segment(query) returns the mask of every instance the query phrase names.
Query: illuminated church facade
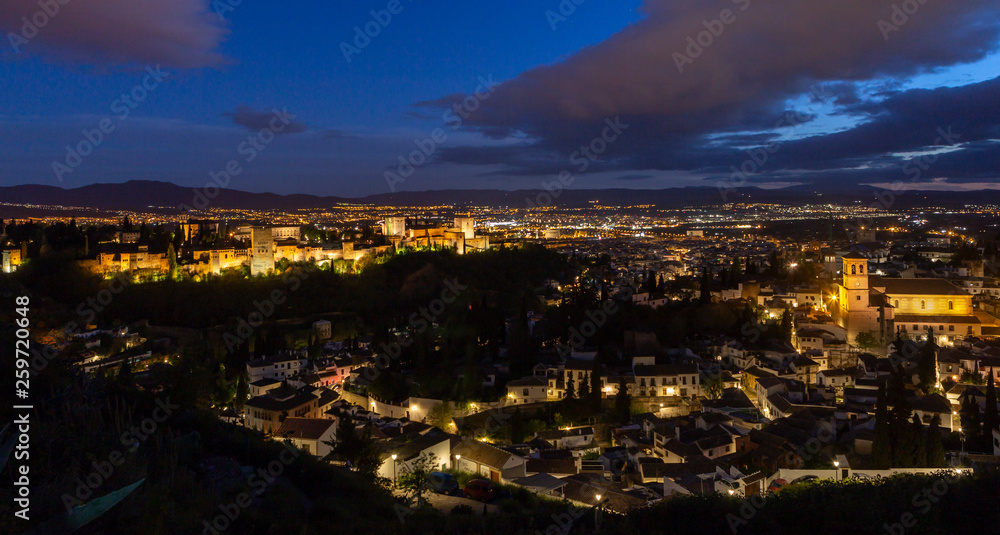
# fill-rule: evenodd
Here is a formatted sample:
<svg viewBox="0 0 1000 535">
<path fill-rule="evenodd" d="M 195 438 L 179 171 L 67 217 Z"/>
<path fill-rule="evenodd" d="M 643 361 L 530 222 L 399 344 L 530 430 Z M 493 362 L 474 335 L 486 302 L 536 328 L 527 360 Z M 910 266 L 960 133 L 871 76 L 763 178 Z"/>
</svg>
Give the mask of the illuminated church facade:
<svg viewBox="0 0 1000 535">
<path fill-rule="evenodd" d="M 868 273 L 868 258 L 853 251 L 843 257 L 842 283 L 838 285 L 834 315 L 837 324 L 846 329 L 849 342 L 853 344 L 857 334 L 869 332 L 884 343 L 892 341 L 897 330 L 912 337 L 924 337 L 929 329 L 933 329 L 939 343 L 951 341 L 971 335 L 981 336 L 983 324 L 993 325 L 995 320 L 987 314 L 976 311 L 973 306 L 972 296 L 947 280 L 931 278 L 888 278 Z"/>
</svg>

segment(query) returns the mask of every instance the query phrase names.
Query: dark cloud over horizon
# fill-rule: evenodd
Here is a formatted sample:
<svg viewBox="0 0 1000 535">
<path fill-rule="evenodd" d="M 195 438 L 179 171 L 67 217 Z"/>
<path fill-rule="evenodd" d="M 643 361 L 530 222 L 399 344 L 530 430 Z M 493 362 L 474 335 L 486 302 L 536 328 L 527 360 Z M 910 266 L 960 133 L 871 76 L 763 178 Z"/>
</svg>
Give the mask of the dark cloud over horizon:
<svg viewBox="0 0 1000 535">
<path fill-rule="evenodd" d="M 855 168 L 857 181 L 901 163 L 887 152 L 920 151 L 934 144 L 936 128 L 952 125 L 960 130 L 963 142 L 989 139 L 997 133 L 1000 88 L 995 80 L 966 87 L 904 91 L 875 89 L 894 86 L 892 81 L 983 58 L 997 50 L 1000 33 L 1000 4 L 981 2 L 925 2 L 894 31 L 879 23 L 901 21 L 892 17 L 894 0 L 852 0 L 818 3 L 796 0 L 758 1 L 645 0 L 646 18 L 604 41 L 555 64 L 535 68 L 503 83 L 463 125 L 494 139 L 518 134 L 532 140 L 517 148 L 448 147 L 439 153 L 439 162 L 505 166 L 510 175 L 546 175 L 559 171 L 571 153 L 598 135 L 604 118 L 618 116 L 631 127 L 594 165 L 594 170 L 635 170 L 694 171 L 710 179 L 729 175 L 730 166 L 740 166 L 748 157 L 742 148 L 771 144 L 780 130 L 819 130 L 808 138 L 783 141 L 751 181 L 787 180 L 792 172 L 807 180 Z M 990 172 L 960 161 L 980 159 L 995 148 L 988 144 L 975 150 L 961 150 L 941 157 L 936 170 L 958 180 L 986 178 Z M 806 107 L 827 107 L 835 117 L 851 117 L 851 127 L 840 131 L 825 128 L 819 115 L 796 110 L 795 125 L 784 120 L 790 102 L 808 95 Z M 700 52 L 689 43 L 711 26 L 718 34 Z M 459 97 L 451 95 L 418 106 L 450 107 Z M 715 23 L 728 8 L 730 24 Z M 677 53 L 692 61 L 682 61 L 680 72 Z"/>
</svg>

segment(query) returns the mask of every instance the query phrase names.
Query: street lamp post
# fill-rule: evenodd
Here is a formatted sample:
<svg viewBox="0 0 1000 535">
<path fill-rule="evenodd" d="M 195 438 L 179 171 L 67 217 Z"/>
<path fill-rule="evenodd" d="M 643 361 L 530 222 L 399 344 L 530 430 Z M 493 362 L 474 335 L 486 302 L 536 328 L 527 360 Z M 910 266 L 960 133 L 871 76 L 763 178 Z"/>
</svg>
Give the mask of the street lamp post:
<svg viewBox="0 0 1000 535">
<path fill-rule="evenodd" d="M 840 479 L 839 466 L 839 461 L 835 460 L 833 464 L 834 464 L 835 468 L 835 481 L 839 481 Z"/>
<path fill-rule="evenodd" d="M 459 462 L 461 458 L 461 456 L 462 455 L 458 454 L 455 456 L 455 460 L 456 459 L 454 468 L 457 470 L 459 469 Z"/>
<path fill-rule="evenodd" d="M 600 520 L 601 498 L 601 494 L 596 494 L 597 504 L 595 508 L 595 530 L 600 531 Z"/>
<path fill-rule="evenodd" d="M 958 431 L 960 435 L 961 445 L 960 455 L 958 461 L 959 466 L 961 466 L 962 460 L 964 456 L 965 435 L 961 427 L 959 426 Z"/>
<path fill-rule="evenodd" d="M 392 453 L 391 458 L 393 462 L 393 486 L 395 487 L 397 483 L 396 478 L 396 464 L 397 454 L 393 454 Z"/>
</svg>

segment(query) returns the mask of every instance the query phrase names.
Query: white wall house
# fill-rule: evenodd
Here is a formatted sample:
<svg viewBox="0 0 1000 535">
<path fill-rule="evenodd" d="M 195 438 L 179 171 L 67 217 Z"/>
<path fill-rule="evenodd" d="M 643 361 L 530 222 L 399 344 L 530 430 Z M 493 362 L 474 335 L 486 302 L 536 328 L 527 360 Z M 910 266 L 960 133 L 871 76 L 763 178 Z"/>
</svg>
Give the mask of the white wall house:
<svg viewBox="0 0 1000 535">
<path fill-rule="evenodd" d="M 523 378 L 507 382 L 507 391 L 508 403 L 513 404 L 520 404 L 544 402 L 548 400 L 548 395 L 549 381 L 545 377 L 533 376 Z"/>
<path fill-rule="evenodd" d="M 275 379 L 279 381 L 309 370 L 309 362 L 305 351 L 283 351 L 277 355 L 252 360 L 247 363 L 247 372 L 251 383 L 263 379 Z"/>
<path fill-rule="evenodd" d="M 293 445 L 309 454 L 322 458 L 329 454 L 332 448 L 327 442 L 333 442 L 336 436 L 337 420 L 324 418 L 286 418 L 275 432 L 272 438 L 279 440 L 289 440 Z"/>
</svg>

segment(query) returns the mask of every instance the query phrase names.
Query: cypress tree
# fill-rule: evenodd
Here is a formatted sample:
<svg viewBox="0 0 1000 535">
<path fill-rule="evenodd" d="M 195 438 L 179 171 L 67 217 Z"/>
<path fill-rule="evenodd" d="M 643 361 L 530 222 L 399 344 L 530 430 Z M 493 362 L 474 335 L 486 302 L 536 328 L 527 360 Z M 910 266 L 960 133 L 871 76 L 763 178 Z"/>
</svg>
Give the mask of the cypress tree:
<svg viewBox="0 0 1000 535">
<path fill-rule="evenodd" d="M 794 318 L 790 309 L 786 308 L 782 315 L 781 322 L 781 326 L 784 342 L 791 342 L 792 333 L 794 329 Z"/>
<path fill-rule="evenodd" d="M 600 411 L 602 394 L 601 389 L 601 383 L 600 379 L 602 367 L 600 362 L 596 362 L 593 372 L 590 375 L 590 401 L 591 409 L 595 412 Z"/>
<path fill-rule="evenodd" d="M 937 346 L 934 340 L 934 333 L 933 328 L 928 330 L 928 336 L 927 340 L 920 350 L 918 354 L 917 368 L 920 381 L 920 388 L 926 394 L 936 389 L 937 369 Z"/>
<path fill-rule="evenodd" d="M 945 468 L 946 464 L 940 428 L 940 417 L 936 414 L 932 419 L 927 430 L 926 451 L 926 467 L 933 468 Z"/>
<path fill-rule="evenodd" d="M 620 423 L 627 424 L 631 418 L 631 403 L 632 399 L 625 382 L 624 377 L 619 377 L 618 390 L 615 399 L 615 411 Z"/>
<path fill-rule="evenodd" d="M 925 466 L 927 456 L 927 450 L 926 437 L 922 423 L 918 415 L 914 413 L 912 418 L 911 431 L 910 433 L 911 437 L 912 461 L 910 467 L 920 468 Z"/>
<path fill-rule="evenodd" d="M 980 428 L 980 412 L 978 404 L 973 395 L 968 395 L 963 398 L 960 412 L 962 433 L 963 433 L 968 444 L 973 445 L 979 444 L 981 435 Z"/>
<path fill-rule="evenodd" d="M 987 380 L 986 398 L 985 402 L 986 404 L 983 422 L 984 435 L 990 435 L 992 431 L 1000 426 L 1000 416 L 998 416 L 996 391 L 992 373 L 991 371 Z"/>
<path fill-rule="evenodd" d="M 875 432 L 872 449 L 872 464 L 875 469 L 887 469 L 891 467 L 892 459 L 892 451 L 888 405 L 886 386 L 884 383 L 879 386 L 875 414 Z"/>
<path fill-rule="evenodd" d="M 699 302 L 702 304 L 708 304 L 711 300 L 710 288 L 712 279 L 707 266 L 703 267 L 703 271 L 701 279 Z"/>
<path fill-rule="evenodd" d="M 235 395 L 233 404 L 235 409 L 238 413 L 242 413 L 244 407 L 249 394 L 248 387 L 248 379 L 245 371 L 242 371 L 239 375 L 237 382 Z"/>
</svg>

